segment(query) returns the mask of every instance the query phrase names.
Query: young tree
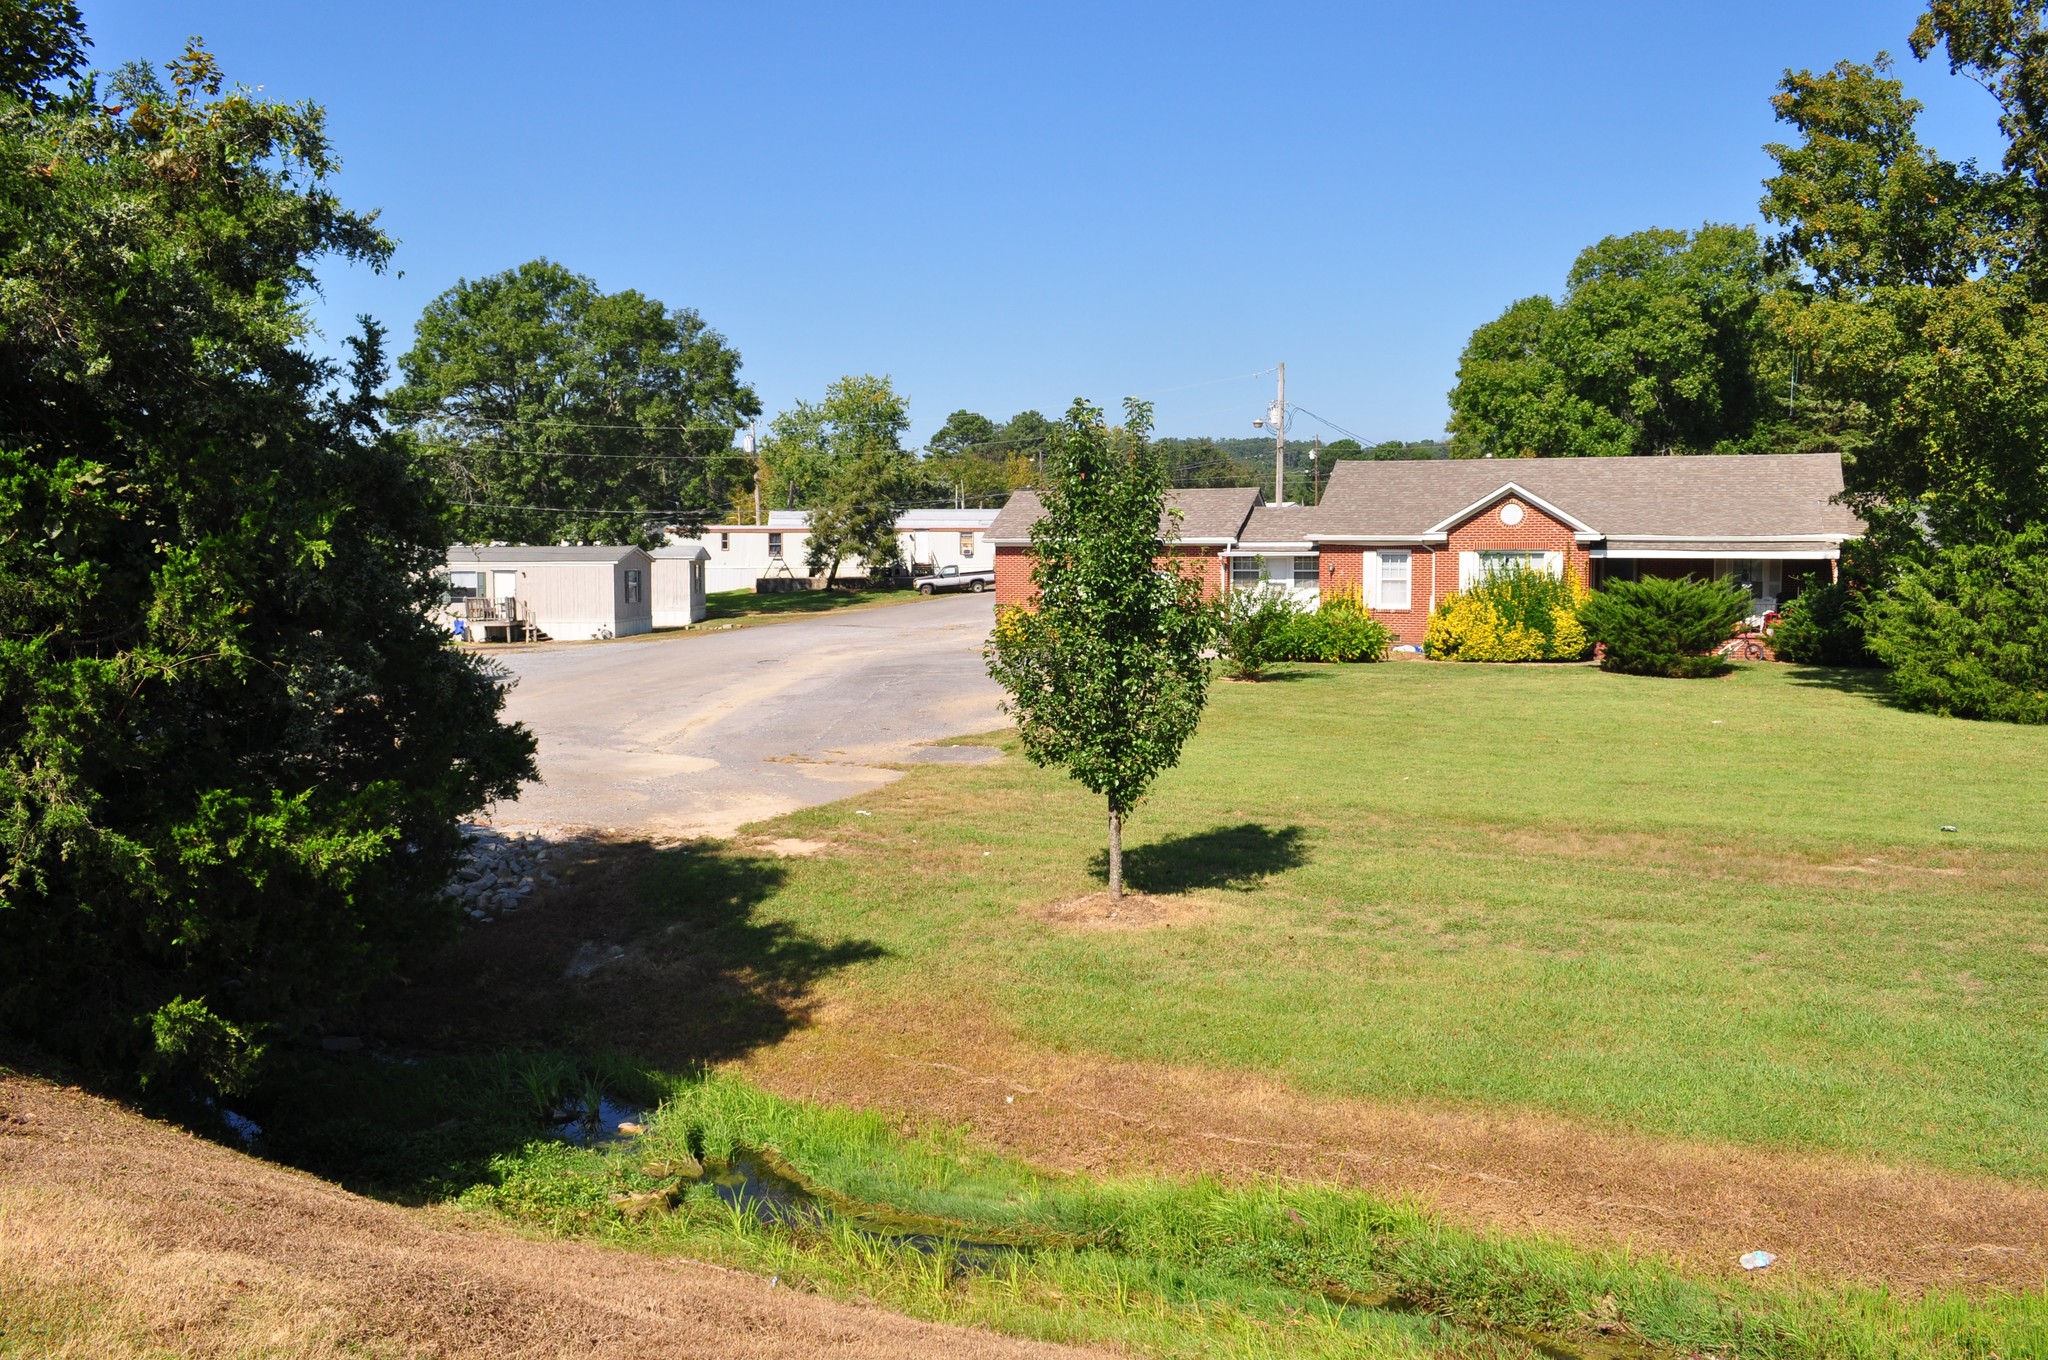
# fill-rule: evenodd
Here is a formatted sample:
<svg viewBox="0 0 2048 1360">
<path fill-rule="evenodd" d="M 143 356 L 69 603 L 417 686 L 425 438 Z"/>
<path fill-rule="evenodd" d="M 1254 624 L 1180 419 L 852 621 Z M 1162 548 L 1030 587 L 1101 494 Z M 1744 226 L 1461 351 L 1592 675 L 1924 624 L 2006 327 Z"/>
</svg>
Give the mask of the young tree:
<svg viewBox="0 0 2048 1360">
<path fill-rule="evenodd" d="M 822 494 L 812 507 L 806 550 L 807 568 L 813 574 L 825 573 L 828 589 L 835 583 L 838 570 L 845 557 L 860 557 L 872 578 L 902 567 L 900 543 L 895 530 L 896 504 L 903 485 L 902 455 L 880 447 L 836 460 Z"/>
<path fill-rule="evenodd" d="M 0 861 L 0 1025 L 114 1076 L 183 1094 L 233 1086 L 264 1046 L 454 928 L 443 891 L 460 849 L 456 820 L 531 775 L 531 736 L 498 720 L 503 695 L 491 675 L 454 650 L 428 617 L 447 538 L 436 498 L 377 420 L 382 335 L 367 324 L 347 375 L 306 355 L 304 298 L 321 255 L 382 267 L 392 247 L 370 218 L 346 210 L 331 192 L 336 165 L 317 106 L 268 102 L 245 88 L 225 92 L 214 58 L 195 43 L 167 74 L 131 65 L 105 89 L 88 80 L 45 100 L 32 70 L 0 91 L 0 313 Z M 83 36 L 67 6 L 43 6 L 72 28 L 40 39 L 52 76 L 74 63 Z"/>
<path fill-rule="evenodd" d="M 403 384 L 390 398 L 394 412 L 417 441 L 422 466 L 449 496 L 458 533 L 468 541 L 651 541 L 665 525 L 723 510 L 732 488 L 746 484 L 753 472 L 747 457 L 732 446 L 737 428 L 761 409 L 753 391 L 739 381 L 740 356 L 693 311 L 667 307 L 632 290 L 606 295 L 585 277 L 543 258 L 479 280 L 463 280 L 430 303 L 418 321 L 414 346 L 401 360 Z"/>
<path fill-rule="evenodd" d="M 1203 653 L 1214 627 L 1196 580 L 1166 566 L 1161 530 L 1168 484 L 1164 461 L 1149 441 L 1150 405 L 1128 399 L 1124 427 L 1110 430 L 1100 409 L 1078 399 L 1054 433 L 1046 457 L 1043 515 L 1032 528 L 1037 604 L 1003 611 L 987 652 L 988 671 L 1007 692 L 1027 755 L 1035 764 L 1059 766 L 1108 803 L 1109 896 L 1122 898 L 1122 832 L 1126 817 L 1156 776 L 1173 765 L 1199 721 L 1211 674 Z"/>
<path fill-rule="evenodd" d="M 823 499 L 839 460 L 875 451 L 887 455 L 900 477 L 908 477 L 909 459 L 900 442 L 909 425 L 908 401 L 895 392 L 888 376 L 847 375 L 830 384 L 821 403 L 799 401 L 793 409 L 778 414 L 772 421 L 760 455 L 767 479 L 764 503 L 781 509 L 812 509 Z"/>
</svg>

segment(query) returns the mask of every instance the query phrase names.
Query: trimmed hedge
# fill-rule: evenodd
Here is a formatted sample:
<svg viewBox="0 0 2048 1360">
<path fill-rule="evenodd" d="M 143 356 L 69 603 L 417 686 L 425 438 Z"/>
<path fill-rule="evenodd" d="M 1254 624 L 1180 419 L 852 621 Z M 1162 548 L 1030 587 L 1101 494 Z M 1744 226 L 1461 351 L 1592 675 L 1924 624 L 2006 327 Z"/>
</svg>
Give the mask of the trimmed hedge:
<svg viewBox="0 0 2048 1360">
<path fill-rule="evenodd" d="M 1561 578 L 1533 568 L 1518 566 L 1492 573 L 1465 590 L 1446 595 L 1432 611 L 1425 634 L 1425 650 L 1432 659 L 1483 662 L 1573 661 L 1585 658 L 1592 645 L 1577 616 L 1585 593 L 1572 570 Z"/>
<path fill-rule="evenodd" d="M 1683 578 L 1648 578 L 1637 581 L 1616 581 L 1587 596 L 1577 615 L 1591 639 L 1602 647 L 1601 667 L 1609 672 L 1695 679 L 1726 670 L 1726 660 L 1712 652 L 1732 636 L 1736 627 L 1751 611 L 1750 594 L 1731 582 L 1719 583 Z"/>
</svg>

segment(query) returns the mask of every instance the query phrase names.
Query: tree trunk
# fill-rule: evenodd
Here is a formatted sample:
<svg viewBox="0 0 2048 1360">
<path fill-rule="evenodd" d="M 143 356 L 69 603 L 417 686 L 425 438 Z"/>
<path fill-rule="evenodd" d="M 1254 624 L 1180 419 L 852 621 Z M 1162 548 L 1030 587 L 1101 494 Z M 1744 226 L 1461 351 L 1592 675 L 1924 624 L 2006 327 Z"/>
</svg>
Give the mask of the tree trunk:
<svg viewBox="0 0 2048 1360">
<path fill-rule="evenodd" d="M 1109 845 L 1108 854 L 1108 888 L 1110 900 L 1114 903 L 1120 901 L 1123 893 L 1123 863 L 1121 837 L 1122 825 L 1122 814 L 1120 808 L 1113 802 L 1109 805 L 1108 818 Z"/>
</svg>

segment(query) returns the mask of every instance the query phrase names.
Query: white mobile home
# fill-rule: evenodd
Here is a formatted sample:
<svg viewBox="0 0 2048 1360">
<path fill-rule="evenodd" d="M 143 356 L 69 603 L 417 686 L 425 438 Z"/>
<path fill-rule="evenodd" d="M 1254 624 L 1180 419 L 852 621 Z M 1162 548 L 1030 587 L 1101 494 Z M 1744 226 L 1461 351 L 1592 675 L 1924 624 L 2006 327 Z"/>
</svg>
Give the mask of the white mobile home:
<svg viewBox="0 0 2048 1360">
<path fill-rule="evenodd" d="M 646 633 L 653 628 L 651 597 L 652 560 L 646 550 L 627 546 L 457 546 L 450 550 L 445 570 L 451 619 L 461 619 L 472 637 L 512 639 L 538 634 L 555 640 L 579 640 Z"/>
<path fill-rule="evenodd" d="M 707 551 L 699 543 L 664 546 L 652 551 L 652 623 L 654 627 L 687 627 L 707 617 Z"/>
<path fill-rule="evenodd" d="M 714 591 L 752 590 L 757 579 L 768 577 L 809 577 L 806 555 L 809 533 L 808 511 L 770 511 L 765 524 L 718 524 L 707 526 L 695 537 L 676 540 L 679 545 L 701 546 L 706 552 L 707 590 Z M 951 564 L 965 569 L 993 564 L 992 551 L 983 540 L 998 512 L 992 509 L 908 510 L 898 516 L 896 528 L 904 559 L 918 572 L 934 571 Z M 838 572 L 842 577 L 867 575 L 866 566 L 859 558 L 843 559 Z"/>
</svg>

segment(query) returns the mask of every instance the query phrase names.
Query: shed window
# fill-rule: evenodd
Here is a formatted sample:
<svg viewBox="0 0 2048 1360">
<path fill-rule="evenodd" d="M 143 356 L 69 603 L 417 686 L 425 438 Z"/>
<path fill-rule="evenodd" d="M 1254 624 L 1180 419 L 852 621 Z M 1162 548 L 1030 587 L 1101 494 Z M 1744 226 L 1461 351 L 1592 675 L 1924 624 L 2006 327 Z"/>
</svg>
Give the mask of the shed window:
<svg viewBox="0 0 2048 1360">
<path fill-rule="evenodd" d="M 635 604 L 641 602 L 643 595 L 643 586 L 642 571 L 635 569 L 628 569 L 623 572 L 624 603 Z"/>
<path fill-rule="evenodd" d="M 975 535 L 970 532 L 964 532 L 959 535 L 959 554 L 963 559 L 972 558 L 975 554 Z"/>
<path fill-rule="evenodd" d="M 1378 574 L 1375 607 L 1387 610 L 1408 610 L 1411 606 L 1412 559 L 1410 552 L 1383 552 L 1378 554 Z"/>
<path fill-rule="evenodd" d="M 783 554 L 783 534 L 779 532 L 771 532 L 767 535 L 768 541 L 768 553 L 771 558 L 780 558 Z"/>
</svg>

